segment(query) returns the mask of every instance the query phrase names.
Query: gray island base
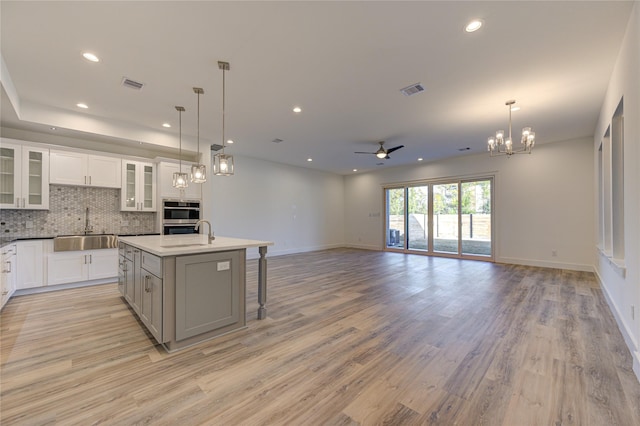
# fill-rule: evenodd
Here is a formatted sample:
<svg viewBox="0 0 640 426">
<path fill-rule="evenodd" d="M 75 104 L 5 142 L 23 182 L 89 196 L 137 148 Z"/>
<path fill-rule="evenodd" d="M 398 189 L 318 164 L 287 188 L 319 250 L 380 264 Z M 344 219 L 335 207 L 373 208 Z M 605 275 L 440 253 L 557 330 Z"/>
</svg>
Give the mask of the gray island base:
<svg viewBox="0 0 640 426">
<path fill-rule="evenodd" d="M 154 338 L 170 352 L 246 327 L 246 249 L 257 247 L 260 255 L 258 262 L 258 319 L 266 319 L 267 275 L 266 249 L 273 242 L 224 237 L 217 237 L 210 244 L 206 235 L 165 235 L 155 236 L 123 237 L 119 239 L 119 291 Z"/>
</svg>

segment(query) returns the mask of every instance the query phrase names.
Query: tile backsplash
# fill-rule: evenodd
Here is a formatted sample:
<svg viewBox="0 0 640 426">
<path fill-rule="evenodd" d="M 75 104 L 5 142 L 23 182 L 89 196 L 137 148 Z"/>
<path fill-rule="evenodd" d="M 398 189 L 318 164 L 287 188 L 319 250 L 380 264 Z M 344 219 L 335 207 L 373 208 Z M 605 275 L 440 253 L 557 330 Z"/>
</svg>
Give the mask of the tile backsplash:
<svg viewBox="0 0 640 426">
<path fill-rule="evenodd" d="M 56 185 L 50 185 L 50 210 L 11 210 L 3 209 L 0 213 L 0 237 L 49 237 L 59 235 L 80 234 L 84 233 L 86 208 L 89 207 L 89 223 L 93 228 L 93 233 L 97 234 L 104 233 L 125 234 L 157 232 L 156 225 L 156 213 L 126 212 L 120 212 L 120 189 L 79 187 Z"/>
</svg>

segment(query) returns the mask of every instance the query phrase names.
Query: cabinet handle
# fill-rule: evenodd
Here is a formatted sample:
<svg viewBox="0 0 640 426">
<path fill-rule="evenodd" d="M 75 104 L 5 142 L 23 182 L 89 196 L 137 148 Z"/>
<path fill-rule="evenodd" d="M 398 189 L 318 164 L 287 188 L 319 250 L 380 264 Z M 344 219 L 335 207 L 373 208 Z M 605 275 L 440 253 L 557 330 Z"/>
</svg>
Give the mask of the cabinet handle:
<svg viewBox="0 0 640 426">
<path fill-rule="evenodd" d="M 11 262 L 7 261 L 6 264 L 7 262 L 7 268 L 6 272 L 9 273 L 13 272 L 12 271 L 12 267 L 10 266 L 12 266 Z"/>
<path fill-rule="evenodd" d="M 89 183 L 91 186 L 92 182 L 92 178 L 93 177 L 89 176 Z"/>
<path fill-rule="evenodd" d="M 145 278 L 145 292 L 149 293 L 151 290 L 148 286 L 149 281 L 151 277 L 149 276 L 151 275 L 146 275 Z"/>
<path fill-rule="evenodd" d="M 20 197 L 16 197 L 16 208 L 19 208 L 20 207 L 19 198 Z"/>
<path fill-rule="evenodd" d="M 22 201 L 22 207 L 25 208 L 25 198 L 23 198 Z"/>
<path fill-rule="evenodd" d="M 86 186 L 87 182 L 87 176 L 84 176 L 84 183 Z"/>
<path fill-rule="evenodd" d="M 89 263 L 92 264 L 92 256 L 90 253 L 89 258 Z"/>
</svg>

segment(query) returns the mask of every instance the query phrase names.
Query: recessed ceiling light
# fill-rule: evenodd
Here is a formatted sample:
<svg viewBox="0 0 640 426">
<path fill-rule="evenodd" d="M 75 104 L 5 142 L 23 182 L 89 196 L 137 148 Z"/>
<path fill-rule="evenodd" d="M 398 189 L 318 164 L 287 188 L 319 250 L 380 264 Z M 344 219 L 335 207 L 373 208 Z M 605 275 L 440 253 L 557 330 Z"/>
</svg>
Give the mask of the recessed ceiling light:
<svg viewBox="0 0 640 426">
<path fill-rule="evenodd" d="M 162 126 L 166 128 L 170 128 L 171 126 L 171 124 L 167 123 L 163 123 Z"/>
<path fill-rule="evenodd" d="M 421 156 L 420 159 L 419 157 L 417 161 L 423 161 L 423 159 Z"/>
<path fill-rule="evenodd" d="M 299 113 L 303 110 L 299 107 L 297 106 L 293 108 L 293 112 L 295 113 Z"/>
<path fill-rule="evenodd" d="M 353 172 L 357 172 L 359 170 L 357 169 L 353 169 Z"/>
<path fill-rule="evenodd" d="M 84 109 L 88 109 L 88 106 L 86 104 L 82 103 L 79 103 L 75 105 L 78 107 Z"/>
<path fill-rule="evenodd" d="M 55 127 L 50 127 L 50 130 L 54 131 L 58 129 Z"/>
<path fill-rule="evenodd" d="M 99 62 L 100 60 L 95 54 L 88 52 L 84 52 L 83 55 L 83 57 L 89 61 L 94 62 Z"/>
<path fill-rule="evenodd" d="M 307 160 L 308 162 L 312 162 L 314 160 L 312 158 L 308 158 Z"/>
<path fill-rule="evenodd" d="M 520 110 L 521 108 L 518 106 L 512 106 L 511 109 L 512 112 L 515 112 Z"/>
<path fill-rule="evenodd" d="M 482 27 L 483 23 L 483 21 L 479 19 L 475 19 L 475 20 L 470 21 L 465 28 L 465 31 L 469 33 L 474 32 L 478 30 Z"/>
<path fill-rule="evenodd" d="M 232 144 L 235 142 L 233 140 L 229 139 L 228 141 L 227 139 L 227 144 Z"/>
</svg>

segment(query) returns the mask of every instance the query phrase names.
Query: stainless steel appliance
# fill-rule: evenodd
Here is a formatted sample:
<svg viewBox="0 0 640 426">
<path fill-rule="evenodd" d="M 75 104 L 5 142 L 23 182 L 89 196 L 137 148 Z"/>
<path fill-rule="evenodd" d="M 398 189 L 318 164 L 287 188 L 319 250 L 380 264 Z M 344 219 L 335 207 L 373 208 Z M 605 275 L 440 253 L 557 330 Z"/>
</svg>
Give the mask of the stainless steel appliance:
<svg viewBox="0 0 640 426">
<path fill-rule="evenodd" d="M 163 199 L 162 234 L 166 235 L 175 234 L 197 234 L 195 227 L 196 223 L 201 219 L 200 200 L 187 200 Z"/>
</svg>

